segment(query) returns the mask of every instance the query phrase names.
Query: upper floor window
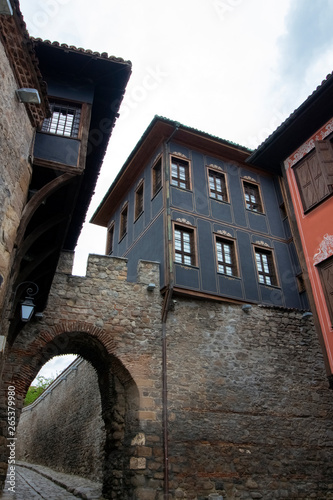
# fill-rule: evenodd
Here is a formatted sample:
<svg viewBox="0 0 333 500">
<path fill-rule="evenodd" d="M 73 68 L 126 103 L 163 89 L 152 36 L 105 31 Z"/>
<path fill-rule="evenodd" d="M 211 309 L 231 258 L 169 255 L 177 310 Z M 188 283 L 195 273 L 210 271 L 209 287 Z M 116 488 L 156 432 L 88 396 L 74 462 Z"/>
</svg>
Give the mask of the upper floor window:
<svg viewBox="0 0 333 500">
<path fill-rule="evenodd" d="M 114 239 L 114 222 L 112 222 L 108 229 L 107 236 L 106 253 L 107 255 L 111 255 L 113 253 Z"/>
<path fill-rule="evenodd" d="M 135 220 L 143 213 L 144 199 L 144 182 L 142 181 L 138 187 L 135 192 Z"/>
<path fill-rule="evenodd" d="M 152 195 L 155 196 L 162 186 L 162 158 L 160 157 L 154 165 L 152 169 Z"/>
<path fill-rule="evenodd" d="M 189 161 L 181 159 L 176 157 L 171 157 L 171 184 L 178 187 L 185 189 L 190 189 L 190 172 Z"/>
<path fill-rule="evenodd" d="M 234 241 L 224 238 L 216 237 L 216 249 L 217 257 L 218 271 L 229 276 L 238 276 L 237 264 L 235 248 L 235 244 Z"/>
<path fill-rule="evenodd" d="M 119 240 L 120 240 L 125 236 L 127 232 L 128 216 L 128 204 L 126 204 L 122 210 L 120 216 L 120 225 Z"/>
<path fill-rule="evenodd" d="M 331 324 L 333 327 L 333 256 L 332 256 L 322 262 L 317 266 L 319 271 L 320 278 L 326 301 L 327 308 L 329 313 Z"/>
<path fill-rule="evenodd" d="M 315 150 L 307 156 L 298 164 L 294 167 L 294 171 L 304 210 L 305 211 L 313 207 L 333 192 L 333 150 L 330 141 L 316 141 L 315 146 Z"/>
<path fill-rule="evenodd" d="M 189 265 L 196 265 L 195 251 L 194 234 L 194 229 L 182 226 L 176 225 L 174 227 L 174 238 L 175 258 L 175 262 L 182 264 Z"/>
<path fill-rule="evenodd" d="M 273 252 L 265 248 L 255 247 L 255 254 L 259 283 L 267 285 L 276 286 L 278 285 L 277 276 L 274 263 Z"/>
<path fill-rule="evenodd" d="M 78 137 L 80 120 L 81 112 L 81 107 L 78 105 L 74 105 L 67 103 L 54 102 L 50 104 L 52 116 L 44 120 L 42 127 L 42 132 L 47 132 L 52 134 L 59 135 L 67 137 Z"/>
<path fill-rule="evenodd" d="M 223 173 L 213 170 L 209 169 L 209 187 L 210 197 L 211 197 L 219 201 L 228 201 L 226 182 L 225 176 Z"/>
<path fill-rule="evenodd" d="M 251 211 L 261 213 L 263 213 L 263 208 L 260 193 L 259 186 L 256 184 L 250 182 L 244 181 L 243 182 L 244 192 L 245 198 L 246 208 Z"/>
</svg>

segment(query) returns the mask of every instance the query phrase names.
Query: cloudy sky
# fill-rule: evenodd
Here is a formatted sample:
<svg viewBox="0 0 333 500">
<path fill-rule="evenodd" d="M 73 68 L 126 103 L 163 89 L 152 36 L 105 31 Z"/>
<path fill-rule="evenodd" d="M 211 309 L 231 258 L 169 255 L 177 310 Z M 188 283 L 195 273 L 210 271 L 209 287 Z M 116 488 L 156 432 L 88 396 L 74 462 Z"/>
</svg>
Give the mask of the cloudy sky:
<svg viewBox="0 0 333 500">
<path fill-rule="evenodd" d="M 133 71 L 103 165 L 96 191 L 87 217 L 88 221 L 117 173 L 155 115 L 161 115 L 206 132 L 251 148 L 256 148 L 295 109 L 306 99 L 332 70 L 333 52 L 332 36 L 333 0 L 167 0 L 96 0 L 92 2 L 79 0 L 21 0 L 20 5 L 30 35 L 116 56 L 132 62 Z M 87 253 L 105 253 L 105 230 L 86 223 L 78 244 L 75 272 L 84 275 Z"/>
</svg>

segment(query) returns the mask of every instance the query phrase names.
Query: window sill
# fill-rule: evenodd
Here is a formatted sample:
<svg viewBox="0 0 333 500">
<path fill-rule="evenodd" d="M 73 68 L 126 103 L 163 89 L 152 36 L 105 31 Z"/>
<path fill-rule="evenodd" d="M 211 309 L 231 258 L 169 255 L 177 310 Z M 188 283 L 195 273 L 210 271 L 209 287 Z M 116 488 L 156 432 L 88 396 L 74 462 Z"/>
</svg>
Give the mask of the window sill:
<svg viewBox="0 0 333 500">
<path fill-rule="evenodd" d="M 228 278 L 239 280 L 241 280 L 241 277 L 240 276 L 230 275 L 217 271 L 218 276 L 222 276 Z"/>
<path fill-rule="evenodd" d="M 225 204 L 230 206 L 231 205 L 230 201 L 220 200 L 219 200 L 215 198 L 210 196 L 209 198 L 211 198 L 209 199 L 219 203 Z"/>
<path fill-rule="evenodd" d="M 256 211 L 246 208 L 246 211 L 257 215 L 262 215 L 266 216 L 266 213 L 262 212 Z"/>
<path fill-rule="evenodd" d="M 127 231 L 119 240 L 118 244 L 120 244 L 124 239 L 127 235 Z"/>
<path fill-rule="evenodd" d="M 191 192 L 192 194 L 193 190 L 189 188 L 184 188 L 174 185 L 170 184 L 170 187 L 181 190 L 182 191 Z"/>
<path fill-rule="evenodd" d="M 185 264 L 174 261 L 174 265 L 175 264 L 182 267 L 191 269 L 195 269 L 199 270 L 199 267 L 195 265 Z"/>
<path fill-rule="evenodd" d="M 142 215 L 143 215 L 144 211 L 142 211 L 136 218 L 134 221 L 134 224 L 139 220 Z"/>
<path fill-rule="evenodd" d="M 281 286 L 279 285 L 271 285 L 259 282 L 257 283 L 261 286 L 268 287 L 270 289 L 277 289 L 281 290 Z"/>
<path fill-rule="evenodd" d="M 62 134 L 58 134 L 49 132 L 44 132 L 46 131 L 39 130 L 38 133 L 49 136 L 63 138 L 75 140 L 77 141 L 78 139 L 80 142 L 80 138 L 77 136 L 70 136 Z"/>
<path fill-rule="evenodd" d="M 160 191 L 162 191 L 163 186 L 161 186 L 153 195 L 151 199 L 151 201 L 158 195 Z"/>
</svg>

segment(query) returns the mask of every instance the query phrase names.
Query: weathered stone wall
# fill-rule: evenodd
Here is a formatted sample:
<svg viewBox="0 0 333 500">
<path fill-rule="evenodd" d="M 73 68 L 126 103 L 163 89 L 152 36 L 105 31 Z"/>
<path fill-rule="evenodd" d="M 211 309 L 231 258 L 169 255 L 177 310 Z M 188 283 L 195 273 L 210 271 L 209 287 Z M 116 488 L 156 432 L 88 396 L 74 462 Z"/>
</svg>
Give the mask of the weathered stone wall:
<svg viewBox="0 0 333 500">
<path fill-rule="evenodd" d="M 42 464 L 62 472 L 80 475 L 95 481 L 102 482 L 103 478 L 104 449 L 105 441 L 105 428 L 101 413 L 101 401 L 97 375 L 93 367 L 87 362 L 80 358 L 72 363 L 51 385 L 45 393 L 34 403 L 22 411 L 19 426 L 17 432 L 17 458 L 31 463 Z"/>
<path fill-rule="evenodd" d="M 322 356 L 312 322 L 302 319 L 302 312 L 254 306 L 247 314 L 243 312 L 241 306 L 177 299 L 174 311 L 168 315 L 168 390 L 169 408 L 170 486 L 177 498 L 207 498 L 209 494 L 218 493 L 225 499 L 326 498 L 333 498 L 333 433 L 332 428 L 333 396 L 328 387 Z"/>
<path fill-rule="evenodd" d="M 169 311 L 165 330 L 167 351 L 169 476 L 170 499 L 182 498 L 204 500 L 215 494 L 229 500 L 261 498 L 265 499 L 333 499 L 333 397 L 328 385 L 319 343 L 311 320 L 303 319 L 302 311 L 254 306 L 245 314 L 241 305 L 203 301 L 174 297 L 173 308 Z M 90 359 L 97 369 L 106 435 L 104 473 L 105 497 L 125 500 L 162 500 L 164 471 L 163 465 L 162 384 L 162 299 L 158 291 L 158 265 L 140 262 L 138 283 L 126 282 L 126 260 L 102 256 L 90 256 L 87 277 L 71 276 L 65 258 L 55 278 L 50 304 L 41 323 L 29 323 L 9 354 L 5 370 L 8 375 L 4 385 L 14 384 L 20 394 L 36 374 L 42 364 L 55 354 L 76 352 L 89 359 L 90 353 L 100 353 Z M 146 286 L 150 282 L 156 282 L 155 292 L 147 291 Z"/>
<path fill-rule="evenodd" d="M 121 500 L 148 499 L 160 493 L 163 487 L 163 443 L 161 398 L 162 332 L 162 298 L 159 292 L 159 263 L 139 262 L 137 283 L 127 281 L 127 259 L 90 255 L 86 277 L 71 276 L 73 254 L 64 252 L 58 268 L 43 319 L 29 322 L 12 346 L 8 346 L 0 395 L 0 420 L 3 436 L 0 440 L 0 472 L 3 478 L 6 470 L 7 406 L 6 391 L 9 386 L 16 386 L 16 406 L 18 418 L 25 393 L 40 369 L 49 359 L 58 354 L 79 354 L 93 365 L 97 373 L 102 405 L 102 416 L 105 427 L 105 450 L 103 468 L 104 497 Z M 153 292 L 147 290 L 147 285 L 152 282 L 157 285 Z M 72 421 L 75 426 L 75 414 Z M 43 443 L 48 447 L 48 441 Z"/>
<path fill-rule="evenodd" d="M 15 91 L 18 87 L 17 83 L 3 46 L 0 41 L 0 90 L 1 94 L 0 105 L 0 156 L 1 160 L 0 173 L 0 311 L 2 308 L 11 265 L 11 257 L 22 210 L 26 201 L 31 174 L 31 168 L 27 159 L 31 153 L 32 143 L 34 136 L 34 129 L 29 120 L 25 106 L 18 101 Z"/>
</svg>

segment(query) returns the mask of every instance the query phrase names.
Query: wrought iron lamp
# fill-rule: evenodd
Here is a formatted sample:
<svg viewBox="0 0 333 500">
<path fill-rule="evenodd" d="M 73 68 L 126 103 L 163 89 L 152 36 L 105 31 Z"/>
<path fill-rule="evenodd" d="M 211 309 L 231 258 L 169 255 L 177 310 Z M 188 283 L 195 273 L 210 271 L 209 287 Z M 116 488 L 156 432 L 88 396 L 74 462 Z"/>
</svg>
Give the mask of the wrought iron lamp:
<svg viewBox="0 0 333 500">
<path fill-rule="evenodd" d="M 33 282 L 21 282 L 17 287 L 15 293 L 15 297 L 19 287 L 24 286 L 22 285 L 27 285 L 26 292 L 25 290 L 26 295 L 25 299 L 21 303 L 21 318 L 22 322 L 26 322 L 30 321 L 32 317 L 34 312 L 35 306 L 33 298 L 39 291 L 39 287 Z"/>
</svg>

